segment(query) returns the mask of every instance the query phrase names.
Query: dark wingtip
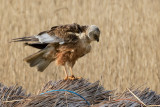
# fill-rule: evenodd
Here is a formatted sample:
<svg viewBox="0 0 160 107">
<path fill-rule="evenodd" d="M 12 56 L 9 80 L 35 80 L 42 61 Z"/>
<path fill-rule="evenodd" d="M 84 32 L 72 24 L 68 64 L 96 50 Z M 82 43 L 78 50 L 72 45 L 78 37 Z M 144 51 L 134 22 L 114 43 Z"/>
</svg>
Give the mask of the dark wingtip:
<svg viewBox="0 0 160 107">
<path fill-rule="evenodd" d="M 28 42 L 24 43 L 24 46 L 30 46 L 34 48 L 40 49 L 44 49 L 48 44 L 49 43 L 42 43 L 44 44 L 40 43 L 26 43 Z"/>
</svg>

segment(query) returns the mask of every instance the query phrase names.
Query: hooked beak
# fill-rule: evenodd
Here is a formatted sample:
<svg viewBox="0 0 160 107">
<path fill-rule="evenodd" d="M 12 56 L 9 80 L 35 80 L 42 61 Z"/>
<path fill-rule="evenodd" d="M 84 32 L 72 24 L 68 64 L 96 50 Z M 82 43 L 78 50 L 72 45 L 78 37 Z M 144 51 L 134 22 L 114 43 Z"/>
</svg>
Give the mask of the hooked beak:
<svg viewBox="0 0 160 107">
<path fill-rule="evenodd" d="M 98 43 L 99 42 L 99 38 L 97 37 L 95 37 L 95 39 Z"/>
<path fill-rule="evenodd" d="M 97 42 L 99 42 L 99 38 L 95 40 L 97 40 Z"/>
</svg>

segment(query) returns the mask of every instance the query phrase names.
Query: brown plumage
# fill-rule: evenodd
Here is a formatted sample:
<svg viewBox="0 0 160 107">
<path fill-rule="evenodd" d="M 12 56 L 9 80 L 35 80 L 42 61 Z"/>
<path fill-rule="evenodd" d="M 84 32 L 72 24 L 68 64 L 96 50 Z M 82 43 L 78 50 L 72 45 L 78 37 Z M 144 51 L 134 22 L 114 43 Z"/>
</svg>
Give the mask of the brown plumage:
<svg viewBox="0 0 160 107">
<path fill-rule="evenodd" d="M 72 73 L 72 68 L 77 60 L 79 58 L 90 52 L 91 48 L 90 43 L 93 41 L 99 41 L 100 31 L 98 27 L 94 25 L 86 26 L 82 26 L 78 24 L 74 23 L 74 24 L 63 25 L 57 26 L 52 27 L 50 30 L 44 31 L 40 33 L 37 35 L 28 37 L 18 38 L 11 40 L 14 42 L 24 41 L 26 45 L 36 48 L 41 49 L 41 50 L 36 53 L 31 55 L 24 59 L 25 61 L 29 63 L 31 67 L 37 66 L 38 71 L 44 71 L 47 66 L 53 61 L 56 61 L 56 64 L 64 66 L 64 70 L 66 74 L 66 79 L 68 79 L 68 74 L 67 74 L 65 66 L 68 65 L 71 69 L 72 78 L 74 78 L 73 74 Z"/>
</svg>

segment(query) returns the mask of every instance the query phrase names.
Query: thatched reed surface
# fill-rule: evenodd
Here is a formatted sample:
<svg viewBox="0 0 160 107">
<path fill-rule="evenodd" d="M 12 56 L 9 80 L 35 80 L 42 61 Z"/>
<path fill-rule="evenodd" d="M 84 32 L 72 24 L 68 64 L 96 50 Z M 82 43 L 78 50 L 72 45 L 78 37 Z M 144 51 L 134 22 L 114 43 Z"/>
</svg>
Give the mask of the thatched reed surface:
<svg viewBox="0 0 160 107">
<path fill-rule="evenodd" d="M 61 80 L 57 82 L 50 81 L 41 89 L 37 95 L 27 95 L 24 90 L 20 87 L 17 86 L 7 87 L 1 84 L 0 85 L 0 98 L 1 98 L 0 102 L 0 106 L 5 107 L 5 106 L 24 107 L 32 107 L 30 106 L 39 107 L 55 107 L 53 106 L 60 107 L 77 107 L 88 106 L 88 105 L 85 100 L 78 96 L 73 93 L 71 93 L 64 91 L 58 91 L 50 92 L 46 93 L 47 91 L 54 90 L 58 90 L 63 89 L 72 91 L 82 96 L 90 103 L 92 107 L 136 107 L 148 105 L 160 105 L 160 95 L 158 95 L 153 91 L 148 88 L 142 90 L 138 89 L 129 89 L 122 93 L 123 94 L 117 94 L 113 92 L 115 91 L 107 91 L 100 85 L 98 81 L 94 83 L 91 83 L 84 79 L 80 79 L 76 80 Z M 45 94 L 42 94 L 40 93 L 44 93 Z"/>
<path fill-rule="evenodd" d="M 29 94 L 27 95 L 25 91 L 26 90 L 23 90 L 21 86 L 16 86 L 18 85 L 7 87 L 0 83 L 0 107 L 13 106 L 17 104 L 17 102 L 18 104 L 20 100 L 27 98 L 31 95 Z"/>
<path fill-rule="evenodd" d="M 18 106 L 39 106 L 37 107 L 43 106 L 47 107 L 45 106 L 51 107 L 49 106 L 64 107 L 72 107 L 87 106 L 87 102 L 78 96 L 77 95 L 66 92 L 61 91 L 59 92 L 52 92 L 40 95 L 42 93 L 46 92 L 46 91 L 63 89 L 73 91 L 84 97 L 90 104 L 96 104 L 101 102 L 105 100 L 108 100 L 110 95 L 111 91 L 105 91 L 103 87 L 99 85 L 99 83 L 98 81 L 94 83 L 89 83 L 87 80 L 81 79 L 78 80 L 70 80 L 64 81 L 66 80 L 61 80 L 57 82 L 55 82 L 51 81 L 46 84 L 41 90 L 38 95 L 32 96 L 28 98 L 29 100 L 22 101 L 21 104 L 17 105 Z"/>
<path fill-rule="evenodd" d="M 143 90 L 142 91 L 138 89 L 130 90 L 129 89 L 125 91 L 125 92 L 120 95 L 116 96 L 117 95 L 114 95 L 112 100 L 110 101 L 106 101 L 99 103 L 101 104 L 94 105 L 91 107 L 137 107 L 152 106 L 157 107 L 159 105 L 160 107 L 160 95 L 156 95 L 156 93 L 148 88 L 147 88 Z"/>
</svg>

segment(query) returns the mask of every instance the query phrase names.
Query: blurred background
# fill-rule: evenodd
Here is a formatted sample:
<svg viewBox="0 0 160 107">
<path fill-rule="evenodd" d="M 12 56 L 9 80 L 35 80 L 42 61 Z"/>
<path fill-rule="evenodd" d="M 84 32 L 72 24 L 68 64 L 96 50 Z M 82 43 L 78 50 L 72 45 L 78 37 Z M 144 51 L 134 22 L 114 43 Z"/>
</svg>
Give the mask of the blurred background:
<svg viewBox="0 0 160 107">
<path fill-rule="evenodd" d="M 144 85 L 145 87 L 149 87 L 154 90 L 160 93 L 160 29 L 160 0 L 86 0 L 42 0 L 0 0 L 0 82 L 6 85 L 12 85 L 17 84 L 22 86 L 28 92 L 35 93 L 46 83 L 51 80 L 56 81 L 64 78 L 64 73 L 61 67 L 56 66 L 54 62 L 43 72 L 37 72 L 35 68 L 30 68 L 28 64 L 22 60 L 24 58 L 39 50 L 28 47 L 24 47 L 23 43 L 9 43 L 12 38 L 35 35 L 42 31 L 50 29 L 52 26 L 66 24 L 77 23 L 83 25 L 95 24 L 100 28 L 101 32 L 100 43 L 92 43 L 92 52 L 79 59 L 75 65 L 73 71 L 76 76 L 79 76 L 89 80 L 90 82 L 94 82 L 100 80 L 101 84 L 108 90 L 118 89 L 116 90 L 121 91 L 133 85 L 137 87 Z"/>
</svg>

